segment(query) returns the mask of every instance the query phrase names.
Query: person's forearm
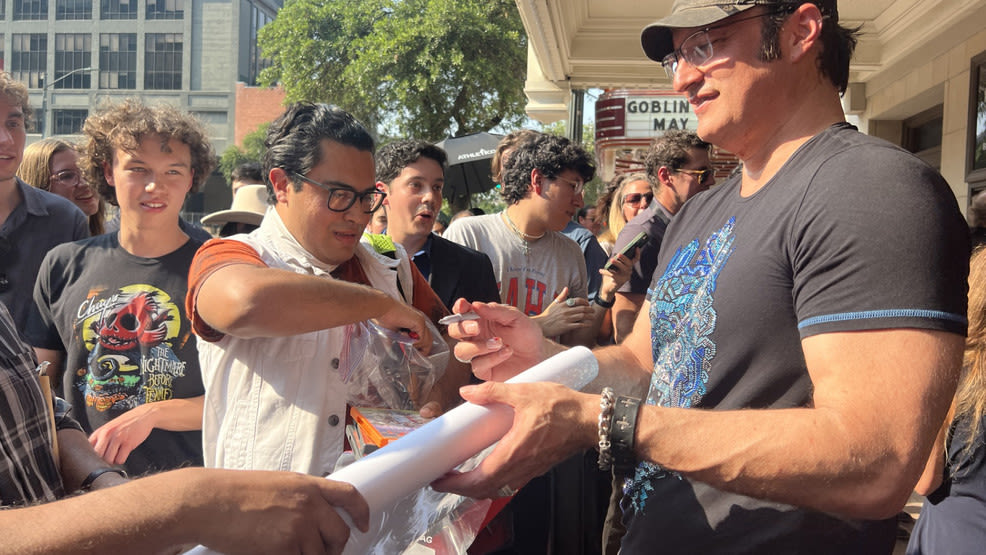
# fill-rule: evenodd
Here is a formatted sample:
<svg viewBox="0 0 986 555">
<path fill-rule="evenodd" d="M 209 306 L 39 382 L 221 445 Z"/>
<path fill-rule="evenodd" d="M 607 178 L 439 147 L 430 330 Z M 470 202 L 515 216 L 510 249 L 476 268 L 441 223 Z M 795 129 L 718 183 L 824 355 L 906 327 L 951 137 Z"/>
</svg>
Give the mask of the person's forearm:
<svg viewBox="0 0 986 555">
<path fill-rule="evenodd" d="M 83 432 L 75 429 L 63 429 L 58 431 L 60 470 L 65 491 L 70 493 L 78 490 L 85 479 L 91 472 L 108 466 L 107 462 L 96 453 Z M 127 480 L 116 473 L 106 473 L 98 478 L 93 484 L 94 489 L 119 484 Z"/>
<path fill-rule="evenodd" d="M 126 484 L 47 504 L 0 512 L 0 555 L 11 555 L 101 553 L 152 553 L 192 542 L 193 536 L 187 528 L 193 519 L 178 520 L 184 508 L 185 493 L 193 490 L 202 483 L 188 480 L 188 476 L 195 475 L 183 470 L 146 478 Z M 127 515 L 122 522 L 121 515 Z"/>
<path fill-rule="evenodd" d="M 882 330 L 866 332 L 817 335 L 804 340 L 806 358 L 814 387 L 811 407 L 730 411 L 644 407 L 638 420 L 636 443 L 639 457 L 723 490 L 856 518 L 890 518 L 903 507 L 920 475 L 954 391 L 955 376 L 961 363 L 962 339 L 959 335 L 917 330 Z"/>
<path fill-rule="evenodd" d="M 147 411 L 147 417 L 151 419 L 154 428 L 170 431 L 192 431 L 201 429 L 204 409 L 204 394 L 196 397 L 165 400 L 142 405 L 142 409 Z"/>
<path fill-rule="evenodd" d="M 642 398 L 646 395 L 651 372 L 651 365 L 649 360 L 642 360 L 634 354 L 633 350 L 624 345 L 614 345 L 598 348 L 593 351 L 599 365 L 599 376 L 581 391 L 589 393 L 600 393 L 603 387 L 612 387 L 617 395 L 624 395 Z"/>
<path fill-rule="evenodd" d="M 856 518 L 886 518 L 896 514 L 906 501 L 906 497 L 886 498 L 886 480 L 914 483 L 916 468 L 905 466 L 890 450 L 870 449 L 845 440 L 847 429 L 861 424 L 842 421 L 830 412 L 807 408 L 778 410 L 717 411 L 688 409 L 674 409 L 645 406 L 638 418 L 636 445 L 639 458 L 655 463 L 722 490 Z"/>
<path fill-rule="evenodd" d="M 226 266 L 215 272 L 201 285 L 196 300 L 198 314 L 212 327 L 221 332 L 241 338 L 291 336 L 362 321 L 383 315 L 396 301 L 383 292 L 366 286 L 328 278 L 298 274 L 288 271 L 244 265 Z"/>
<path fill-rule="evenodd" d="M 620 343 L 630 334 L 643 303 L 645 296 L 640 294 L 622 293 L 616 293 L 612 310 L 614 326 L 614 338 L 615 342 Z"/>
</svg>

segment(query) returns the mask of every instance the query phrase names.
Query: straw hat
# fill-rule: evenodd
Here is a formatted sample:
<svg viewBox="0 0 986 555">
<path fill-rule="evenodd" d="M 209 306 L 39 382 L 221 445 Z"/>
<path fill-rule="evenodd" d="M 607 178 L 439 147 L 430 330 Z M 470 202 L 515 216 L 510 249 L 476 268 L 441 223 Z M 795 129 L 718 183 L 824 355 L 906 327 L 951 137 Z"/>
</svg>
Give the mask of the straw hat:
<svg viewBox="0 0 986 555">
<path fill-rule="evenodd" d="M 244 223 L 259 226 L 266 211 L 268 194 L 266 185 L 244 185 L 238 189 L 234 196 L 231 208 L 227 210 L 221 210 L 205 216 L 201 219 L 201 223 L 207 225 L 221 225 L 230 222 Z"/>
</svg>

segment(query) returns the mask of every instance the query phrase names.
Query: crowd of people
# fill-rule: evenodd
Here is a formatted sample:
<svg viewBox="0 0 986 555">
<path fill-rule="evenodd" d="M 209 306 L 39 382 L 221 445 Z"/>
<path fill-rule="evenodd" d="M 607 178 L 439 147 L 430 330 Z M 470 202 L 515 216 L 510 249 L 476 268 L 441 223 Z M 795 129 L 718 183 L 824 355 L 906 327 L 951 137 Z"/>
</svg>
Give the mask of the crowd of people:
<svg viewBox="0 0 986 555">
<path fill-rule="evenodd" d="M 200 543 L 223 552 L 340 552 L 353 526 L 366 531 L 370 509 L 352 485 L 327 480 L 345 451 L 353 327 L 369 321 L 425 354 L 435 351 L 440 380 L 412 400 L 423 416 L 436 416 L 462 402 L 509 404 L 515 413 L 512 429 L 475 470 L 443 476 L 432 487 L 476 498 L 513 498 L 477 539 L 488 553 L 649 553 L 653 552 L 890 553 L 897 538 L 897 514 L 913 490 L 928 496 L 907 553 L 975 553 L 986 538 L 986 252 L 970 254 L 970 234 L 947 182 L 916 157 L 847 125 L 840 105 L 857 32 L 841 25 L 835 0 L 740 2 L 678 0 L 669 15 L 643 29 L 642 46 L 698 114 L 698 131 L 671 131 L 652 141 L 643 171 L 614 177 L 594 207 L 585 205 L 584 191 L 597 169 L 586 149 L 565 138 L 529 130 L 511 132 L 500 142 L 490 168 L 507 208 L 495 213 L 441 214 L 447 155 L 434 144 L 410 138 L 378 146 L 368 130 L 343 109 L 325 104 L 293 103 L 268 128 L 263 159 L 233 172 L 232 207 L 204 218 L 216 236 L 179 216 L 184 200 L 212 174 L 217 159 L 202 125 L 187 112 L 132 100 L 103 107 L 85 121 L 80 145 L 50 138 L 24 148 L 32 114 L 26 88 L 0 71 L 0 394 L 0 510 L 1 553 L 175 550 Z M 576 344 L 593 348 L 600 376 L 581 393 L 553 384 L 503 384 L 519 372 Z M 736 154 L 742 165 L 717 186 L 711 145 Z M 648 239 L 638 249 L 626 248 L 643 231 Z M 453 313 L 467 316 L 446 326 L 439 321 Z"/>
</svg>

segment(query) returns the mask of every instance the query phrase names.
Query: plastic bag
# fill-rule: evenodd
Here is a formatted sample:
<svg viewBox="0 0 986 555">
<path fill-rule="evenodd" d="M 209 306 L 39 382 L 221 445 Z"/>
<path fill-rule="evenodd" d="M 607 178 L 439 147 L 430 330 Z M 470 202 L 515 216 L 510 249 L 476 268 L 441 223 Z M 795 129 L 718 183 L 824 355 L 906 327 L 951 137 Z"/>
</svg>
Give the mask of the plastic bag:
<svg viewBox="0 0 986 555">
<path fill-rule="evenodd" d="M 426 322 L 433 338 L 430 354 L 425 356 L 413 346 L 413 341 L 407 335 L 384 328 L 371 321 L 365 321 L 347 326 L 345 346 L 340 356 L 340 376 L 347 385 L 347 401 L 350 405 L 360 407 L 378 407 L 409 410 L 420 408 L 427 398 L 436 382 L 444 375 L 449 356 L 449 349 L 438 330 L 431 322 Z"/>
<path fill-rule="evenodd" d="M 490 499 L 473 499 L 454 494 L 438 492 L 427 486 L 409 495 L 378 517 L 372 518 L 368 534 L 352 533 L 343 552 L 344 555 L 361 555 L 365 554 L 382 555 L 459 555 L 465 553 L 478 534 L 492 503 Z M 475 468 L 496 446 L 492 446 L 461 464 L 457 469 L 464 472 Z M 341 459 L 336 471 L 346 464 Z"/>
<path fill-rule="evenodd" d="M 348 404 L 358 407 L 377 407 L 409 410 L 420 408 L 437 382 L 444 374 L 449 358 L 449 348 L 432 322 L 426 322 L 433 338 L 430 354 L 426 356 L 416 349 L 407 335 L 383 328 L 370 321 L 347 325 L 347 338 L 340 359 L 340 376 L 347 385 Z M 427 486 L 406 497 L 374 523 L 369 534 L 353 534 L 344 553 L 400 554 L 409 555 L 425 554 L 448 555 L 464 553 L 478 533 L 490 505 L 490 500 L 474 500 L 453 494 L 439 493 Z M 473 468 L 486 456 L 489 449 L 460 465 L 461 470 Z M 345 465 L 342 458 L 336 470 Z"/>
</svg>

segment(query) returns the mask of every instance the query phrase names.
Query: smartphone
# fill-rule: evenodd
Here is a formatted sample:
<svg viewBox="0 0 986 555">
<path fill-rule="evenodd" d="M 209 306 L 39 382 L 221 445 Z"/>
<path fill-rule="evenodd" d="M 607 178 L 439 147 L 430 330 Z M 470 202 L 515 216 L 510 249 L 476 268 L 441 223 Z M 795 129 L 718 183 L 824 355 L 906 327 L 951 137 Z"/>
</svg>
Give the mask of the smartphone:
<svg viewBox="0 0 986 555">
<path fill-rule="evenodd" d="M 649 239 L 647 232 L 641 232 L 631 240 L 619 253 L 620 254 L 632 258 L 636 250 L 646 244 Z M 612 266 L 612 262 L 610 259 L 604 266 L 605 271 L 611 270 Z"/>
</svg>

